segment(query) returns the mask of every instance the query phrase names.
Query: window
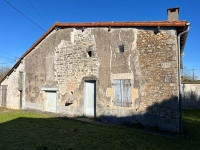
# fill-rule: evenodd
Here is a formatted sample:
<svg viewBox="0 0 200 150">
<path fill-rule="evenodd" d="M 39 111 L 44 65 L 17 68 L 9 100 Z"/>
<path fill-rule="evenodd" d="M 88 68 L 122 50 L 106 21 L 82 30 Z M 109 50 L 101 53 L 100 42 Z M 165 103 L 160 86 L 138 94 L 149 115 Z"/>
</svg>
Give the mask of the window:
<svg viewBox="0 0 200 150">
<path fill-rule="evenodd" d="M 114 105 L 119 106 L 121 106 L 130 107 L 132 103 L 131 98 L 131 80 L 129 79 L 122 79 L 118 80 L 114 80 L 113 82 L 114 90 Z"/>
<path fill-rule="evenodd" d="M 124 41 L 120 41 L 119 43 L 118 41 L 118 53 L 123 53 L 125 50 L 125 42 Z"/>
<path fill-rule="evenodd" d="M 124 52 L 124 45 L 119 45 L 118 48 L 119 46 L 119 51 L 120 53 Z"/>
<path fill-rule="evenodd" d="M 88 57 L 92 57 L 92 51 L 87 51 Z"/>
</svg>

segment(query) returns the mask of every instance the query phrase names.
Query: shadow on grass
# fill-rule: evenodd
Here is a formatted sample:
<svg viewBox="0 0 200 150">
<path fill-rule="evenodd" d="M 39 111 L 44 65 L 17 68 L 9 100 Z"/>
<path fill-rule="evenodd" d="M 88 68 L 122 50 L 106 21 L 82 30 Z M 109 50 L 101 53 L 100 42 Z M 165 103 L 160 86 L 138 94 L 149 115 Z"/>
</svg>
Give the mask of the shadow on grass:
<svg viewBox="0 0 200 150">
<path fill-rule="evenodd" d="M 84 130 L 82 126 L 88 126 L 88 125 L 81 122 L 71 120 L 71 119 L 66 118 L 62 117 L 50 118 L 31 118 L 19 117 L 19 118 L 9 121 L 0 124 L 0 138 L 1 140 L 0 145 L 0 149 L 37 149 L 41 150 L 50 149 L 65 149 L 70 148 L 70 145 L 74 143 L 74 140 L 78 139 L 83 136 L 81 135 L 87 136 L 86 130 Z"/>
<path fill-rule="evenodd" d="M 184 120 L 185 128 L 191 136 L 189 139 L 182 138 L 174 139 L 168 139 L 142 132 L 133 128 L 129 128 L 129 129 L 111 125 L 107 126 L 101 125 L 102 124 L 97 125 L 85 122 L 82 122 L 63 117 L 55 117 L 46 118 L 40 114 L 26 117 L 24 114 L 31 112 L 19 111 L 23 114 L 10 113 L 5 111 L 4 113 L 0 113 L 0 117 L 4 118 L 4 122 L 0 124 L 0 149 L 36 149 L 40 150 L 59 149 L 168 149 L 190 149 L 192 144 L 194 148 L 199 147 L 200 133 L 199 129 L 200 121 L 200 111 L 193 113 L 190 111 L 184 111 Z M 129 115 L 124 112 L 125 111 L 120 112 L 122 115 L 118 117 L 119 112 L 106 112 L 105 109 L 103 113 L 107 115 L 101 115 L 96 119 L 105 122 L 120 124 L 133 127 L 142 128 L 143 127 L 158 131 L 163 130 L 161 131 L 179 132 L 179 118 L 178 101 L 177 97 L 172 97 L 169 99 L 163 100 L 161 103 L 157 102 L 147 108 L 145 112 L 138 112 L 134 114 L 129 113 Z M 2 117 L 2 115 L 8 113 L 7 117 Z"/>
<path fill-rule="evenodd" d="M 29 118 L 25 117 L 17 117 L 20 116 L 27 116 L 27 112 L 22 111 L 18 116 L 15 112 L 8 114 L 13 116 L 13 120 L 12 117 L 5 122 L 0 124 L 0 149 L 10 149 L 8 150 L 17 149 L 30 149 L 28 150 L 35 149 L 41 150 L 58 149 L 60 150 L 65 149 L 156 149 L 190 149 L 192 145 L 192 149 L 198 149 L 200 145 L 199 143 L 200 137 L 199 124 L 200 126 L 200 111 L 185 110 L 184 113 L 184 121 L 187 131 L 189 131 L 190 135 L 189 139 L 181 138 L 176 138 L 174 139 L 157 136 L 142 132 L 133 128 L 126 128 L 118 126 L 114 126 L 110 125 L 109 126 L 90 124 L 92 123 L 82 122 L 63 117 L 43 118 L 39 115 L 35 115 L 33 119 L 29 114 Z"/>
</svg>

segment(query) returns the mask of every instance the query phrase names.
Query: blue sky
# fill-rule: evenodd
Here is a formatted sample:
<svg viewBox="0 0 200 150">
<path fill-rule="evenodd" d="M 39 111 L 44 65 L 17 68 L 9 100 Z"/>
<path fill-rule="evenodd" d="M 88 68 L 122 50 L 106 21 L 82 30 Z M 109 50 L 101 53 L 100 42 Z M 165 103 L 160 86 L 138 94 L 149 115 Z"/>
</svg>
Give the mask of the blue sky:
<svg viewBox="0 0 200 150">
<path fill-rule="evenodd" d="M 183 61 L 185 66 L 189 69 L 198 69 L 194 71 L 200 78 L 200 50 L 199 46 L 200 42 L 200 4 L 199 0 L 28 0 L 6 0 L 10 3 L 25 15 L 45 30 L 47 30 L 56 22 L 92 22 L 115 21 L 162 21 L 167 20 L 167 8 L 180 7 L 179 20 L 186 20 L 191 23 L 191 28 L 189 32 L 184 51 L 185 55 Z M 19 57 L 39 38 L 44 34 L 44 31 L 31 22 L 18 12 L 5 2 L 5 0 L 0 0 L 0 65 L 8 65 L 13 66 L 15 57 Z M 46 22 L 41 18 L 30 4 L 29 1 L 30 1 L 37 10 L 47 22 Z M 13 62 L 8 64 L 3 64 L 3 63 Z"/>
</svg>

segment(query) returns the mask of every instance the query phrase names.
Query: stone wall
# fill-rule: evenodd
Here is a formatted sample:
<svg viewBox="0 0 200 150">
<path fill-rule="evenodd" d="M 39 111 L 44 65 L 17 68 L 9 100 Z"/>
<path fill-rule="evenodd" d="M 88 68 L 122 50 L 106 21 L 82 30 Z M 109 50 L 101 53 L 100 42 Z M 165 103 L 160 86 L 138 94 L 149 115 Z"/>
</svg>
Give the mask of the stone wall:
<svg viewBox="0 0 200 150">
<path fill-rule="evenodd" d="M 131 64 L 132 57 L 135 49 L 134 48 L 136 44 L 136 37 L 137 31 L 136 29 L 126 28 L 123 29 L 119 28 L 113 28 L 109 31 L 109 33 L 107 28 L 96 28 L 98 29 L 93 29 L 92 32 L 94 35 L 96 43 L 98 56 L 99 56 L 100 65 L 99 70 L 99 74 L 97 90 L 97 116 L 106 115 L 110 114 L 108 115 L 112 116 L 117 114 L 113 113 L 112 114 L 112 109 L 117 109 L 120 113 L 120 109 L 124 109 L 128 110 L 132 108 L 130 107 L 120 107 L 113 105 L 113 101 L 114 95 L 113 88 L 112 84 L 114 79 L 130 79 L 133 84 L 132 85 L 133 87 L 134 83 L 134 79 L 135 73 L 133 70 L 135 66 L 133 67 L 130 66 Z M 124 44 L 124 52 L 120 52 L 119 46 Z M 122 114 L 118 113 L 117 117 L 120 117 L 121 115 Z M 112 92 L 112 95 L 108 94 Z M 107 94 L 105 93 L 110 92 Z"/>
<path fill-rule="evenodd" d="M 161 30 L 158 34 L 153 30 L 140 30 L 138 33 L 137 45 L 137 49 L 139 53 L 139 61 L 141 73 L 143 80 L 138 81 L 140 82 L 142 81 L 145 87 L 143 92 L 140 91 L 140 110 L 145 111 L 149 116 L 152 115 L 152 120 L 155 115 L 158 120 L 153 122 L 154 124 L 164 128 L 168 130 L 178 131 L 179 112 L 178 109 L 178 65 L 177 58 L 178 54 L 177 47 L 177 36 L 175 30 Z"/>
<path fill-rule="evenodd" d="M 177 40 L 176 29 L 168 28 L 163 29 L 158 32 L 156 28 L 112 28 L 110 32 L 107 28 L 85 28 L 84 30 L 79 28 L 61 28 L 53 31 L 28 54 L 25 58 L 25 97 L 24 108 L 36 109 L 45 111 L 46 96 L 45 92 L 40 90 L 43 87 L 58 87 L 57 96 L 56 112 L 65 114 L 78 116 L 84 114 L 84 82 L 88 80 L 96 80 L 96 116 L 101 117 L 103 121 L 118 122 L 128 121 L 133 123 L 140 122 L 144 125 L 153 127 L 157 126 L 165 130 L 169 130 L 174 132 L 178 132 L 178 95 Z M 121 79 L 129 79 L 130 83 L 131 105 L 124 107 L 114 105 L 114 80 L 119 80 Z"/>
<path fill-rule="evenodd" d="M 96 45 L 95 40 L 93 35 L 91 35 L 91 29 L 85 29 L 83 33 L 82 30 L 78 29 L 74 29 L 71 33 L 71 39 L 70 41 L 64 40 L 62 40 L 60 44 L 56 47 L 55 54 L 55 78 L 57 85 L 59 88 L 58 94 L 59 96 L 58 101 L 58 105 L 65 106 L 66 103 L 71 103 L 73 104 L 69 107 L 83 105 L 83 95 L 81 91 L 80 92 L 79 87 L 82 81 L 83 77 L 90 76 L 94 76 L 98 77 L 99 68 L 99 64 L 98 55 L 96 51 Z"/>
<path fill-rule="evenodd" d="M 138 29 L 124 28 L 126 29 L 113 28 L 108 32 L 107 28 L 92 28 L 83 30 L 75 29 L 71 34 L 71 40 L 68 41 L 64 40 L 59 44 L 55 51 L 55 58 L 56 80 L 59 90 L 59 105 L 64 107 L 64 103 L 71 103 L 71 105 L 66 107 L 83 107 L 83 91 L 84 77 L 91 76 L 95 76 L 97 83 L 97 92 L 96 96 L 97 114 L 98 117 L 107 118 L 103 120 L 112 121 L 123 120 L 127 120 L 134 122 L 141 122 L 147 126 L 158 126 L 164 129 L 176 132 L 178 131 L 178 123 L 179 119 L 178 108 L 178 95 L 177 48 L 177 42 L 176 31 L 172 29 L 164 29 L 157 33 L 156 34 L 157 29 Z M 128 107 L 115 106 L 113 103 L 114 95 L 112 83 L 114 79 L 130 79 L 132 88 L 131 94 L 132 96 L 132 105 Z M 87 53 L 89 49 L 95 54 L 90 58 Z M 120 52 L 119 47 L 122 43 L 124 46 L 124 52 Z"/>
<path fill-rule="evenodd" d="M 48 86 L 53 86 L 55 85 L 54 78 L 54 61 L 50 61 L 55 59 L 54 58 L 54 54 L 55 46 L 59 44 L 61 40 L 69 40 L 70 38 L 70 34 L 72 29 L 63 29 L 61 30 L 55 30 L 50 33 L 47 37 L 34 48 L 34 50 L 29 53 L 25 58 L 25 64 L 26 62 L 25 69 L 25 75 L 26 73 L 25 84 L 26 86 L 25 91 L 26 99 L 25 97 L 26 103 L 26 108 L 37 109 L 39 105 L 39 110 L 45 110 L 45 103 L 46 99 L 44 91 L 41 91 L 41 87 Z"/>
<path fill-rule="evenodd" d="M 20 91 L 18 90 L 18 86 L 19 72 L 23 72 L 23 80 L 22 84 L 23 82 L 22 89 L 23 89 L 22 94 L 22 105 L 25 100 L 25 94 L 24 92 L 25 84 L 24 80 L 25 82 L 24 69 L 24 64 L 25 64 L 23 60 L 18 67 L 14 70 L 10 76 L 6 76 L 8 77 L 1 83 L 1 91 L 2 89 L 2 85 L 7 85 L 7 96 L 6 107 L 9 108 L 16 109 L 20 109 Z M 1 99 L 1 103 L 2 101 L 2 91 L 0 97 Z M 23 109 L 23 104 L 22 107 Z"/>
</svg>

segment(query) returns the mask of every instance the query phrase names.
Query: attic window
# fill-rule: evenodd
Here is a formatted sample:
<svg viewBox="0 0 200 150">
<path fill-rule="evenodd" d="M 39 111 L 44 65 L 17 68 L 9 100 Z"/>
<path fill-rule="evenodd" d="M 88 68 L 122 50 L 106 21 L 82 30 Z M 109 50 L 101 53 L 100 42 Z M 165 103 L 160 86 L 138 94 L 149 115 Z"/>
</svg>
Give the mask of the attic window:
<svg viewBox="0 0 200 150">
<path fill-rule="evenodd" d="M 119 45 L 118 48 L 119 46 L 119 51 L 120 53 L 124 52 L 124 45 Z"/>
<path fill-rule="evenodd" d="M 92 51 L 87 51 L 88 57 L 92 57 Z"/>
</svg>

